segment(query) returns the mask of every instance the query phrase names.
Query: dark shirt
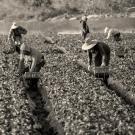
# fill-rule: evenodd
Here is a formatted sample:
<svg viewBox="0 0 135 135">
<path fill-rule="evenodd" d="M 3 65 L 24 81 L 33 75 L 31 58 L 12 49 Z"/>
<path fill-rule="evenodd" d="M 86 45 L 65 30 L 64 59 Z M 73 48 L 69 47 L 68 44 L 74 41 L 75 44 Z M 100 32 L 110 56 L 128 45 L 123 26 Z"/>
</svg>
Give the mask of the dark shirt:
<svg viewBox="0 0 135 135">
<path fill-rule="evenodd" d="M 89 34 L 89 28 L 86 22 L 87 21 L 83 21 L 83 25 L 82 23 L 83 27 L 83 28 L 87 34 L 88 32 Z"/>
<path fill-rule="evenodd" d="M 110 57 L 110 49 L 108 45 L 102 42 L 98 42 L 94 48 L 93 46 L 93 49 L 88 51 L 89 63 L 91 66 L 92 58 L 92 53 L 95 53 L 95 66 L 102 66 L 100 65 L 104 62 L 107 67 L 109 65 Z M 103 58 L 104 55 L 104 60 Z"/>
<path fill-rule="evenodd" d="M 15 29 L 13 29 L 14 38 L 15 37 L 20 37 L 21 39 L 22 35 L 23 34 L 27 34 L 27 30 L 24 28 L 20 26 L 19 26 Z"/>
<path fill-rule="evenodd" d="M 18 28 L 17 29 L 13 29 L 14 36 L 16 36 L 21 37 L 21 34 Z"/>
<path fill-rule="evenodd" d="M 105 55 L 107 55 L 105 56 L 110 55 L 110 47 L 106 44 L 102 42 L 98 42 L 96 46 L 94 48 L 95 51 L 97 51 L 97 55 L 101 55 L 101 56 Z"/>
<path fill-rule="evenodd" d="M 89 26 L 88 26 L 86 21 L 81 21 L 82 23 L 82 34 L 83 40 L 85 40 L 87 36 L 88 33 L 90 33 L 89 30 Z"/>
</svg>

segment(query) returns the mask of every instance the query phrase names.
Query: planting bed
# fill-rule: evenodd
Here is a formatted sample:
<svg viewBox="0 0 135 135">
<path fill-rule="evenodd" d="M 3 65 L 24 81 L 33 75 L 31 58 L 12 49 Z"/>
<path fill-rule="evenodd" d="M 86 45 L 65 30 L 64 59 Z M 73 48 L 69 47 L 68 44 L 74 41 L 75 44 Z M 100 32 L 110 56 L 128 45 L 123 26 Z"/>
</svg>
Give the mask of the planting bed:
<svg viewBox="0 0 135 135">
<path fill-rule="evenodd" d="M 39 36 L 32 35 L 25 39 L 25 43 L 38 49 L 43 52 L 45 57 L 46 63 L 45 67 L 41 71 L 42 75 L 43 87 L 47 92 L 50 102 L 51 100 L 53 111 L 54 109 L 54 115 L 63 128 L 66 135 L 105 135 L 103 134 L 112 135 L 116 134 L 135 135 L 135 111 L 134 107 L 127 104 L 119 97 L 112 91 L 106 88 L 106 86 L 101 85 L 101 82 L 82 69 L 76 64 L 75 60 L 82 59 L 87 64 L 87 53 L 82 51 L 81 48 L 82 43 L 78 40 L 81 40 L 81 37 L 77 35 L 59 36 L 54 35 L 55 39 L 58 39 L 58 43 L 56 45 L 44 44 L 44 36 L 39 35 Z M 1 79 L 0 112 L 1 120 L 0 118 L 1 125 L 0 123 L 1 132 L 6 133 L 10 133 L 14 131 L 16 135 L 21 134 L 30 134 L 32 133 L 43 134 L 38 131 L 34 129 L 30 119 L 35 118 L 31 112 L 31 108 L 27 97 L 27 93 L 21 89 L 21 84 L 15 82 L 18 80 L 16 76 L 15 78 L 16 60 L 20 57 L 16 54 L 5 55 L 1 53 L 1 58 L 2 68 L 1 66 L 2 71 L 1 76 L 3 76 L 3 79 Z M 133 85 L 135 78 L 135 71 L 128 70 L 129 60 L 127 59 L 131 59 L 130 53 L 126 53 L 124 58 L 114 57 L 112 51 L 111 64 L 111 68 L 113 73 L 113 77 L 121 82 L 131 93 L 135 93 L 134 85 Z M 129 34 L 124 34 L 123 36 L 125 40 L 125 45 L 129 52 L 134 45 L 134 36 Z M 6 44 L 6 36 L 1 36 L 1 46 L 2 50 L 9 47 Z M 64 54 L 56 49 L 58 46 L 63 47 L 70 53 Z M 103 41 L 104 35 L 99 34 L 95 34 L 92 39 L 97 38 Z M 112 41 L 104 41 L 108 43 L 112 50 L 114 50 L 113 43 Z M 6 57 L 8 62 L 7 67 L 5 62 Z M 12 120 L 16 122 L 15 124 L 12 124 Z M 13 118 L 13 112 L 15 112 L 15 116 Z M 13 106 L 7 110 L 10 105 Z M 22 107 L 18 106 L 22 103 Z M 20 115 L 24 112 L 24 116 Z M 3 117 L 5 121 L 2 121 Z M 49 124 L 51 123 L 48 119 Z"/>
</svg>

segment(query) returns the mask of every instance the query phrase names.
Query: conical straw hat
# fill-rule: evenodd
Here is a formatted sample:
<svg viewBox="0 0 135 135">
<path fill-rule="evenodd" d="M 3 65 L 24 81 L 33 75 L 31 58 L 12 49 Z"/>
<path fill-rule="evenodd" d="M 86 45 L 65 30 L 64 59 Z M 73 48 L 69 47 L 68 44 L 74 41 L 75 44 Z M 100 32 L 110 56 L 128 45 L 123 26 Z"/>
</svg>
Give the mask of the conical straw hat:
<svg viewBox="0 0 135 135">
<path fill-rule="evenodd" d="M 96 40 L 85 39 L 87 40 L 85 42 L 82 46 L 82 50 L 87 50 L 91 49 L 96 45 L 98 41 Z"/>
</svg>

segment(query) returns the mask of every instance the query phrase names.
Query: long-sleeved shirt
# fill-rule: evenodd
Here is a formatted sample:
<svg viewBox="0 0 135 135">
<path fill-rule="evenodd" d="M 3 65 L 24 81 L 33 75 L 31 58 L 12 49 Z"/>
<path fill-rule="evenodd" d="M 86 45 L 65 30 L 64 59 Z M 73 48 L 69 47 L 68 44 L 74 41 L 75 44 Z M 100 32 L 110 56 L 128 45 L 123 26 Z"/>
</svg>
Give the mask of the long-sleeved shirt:
<svg viewBox="0 0 135 135">
<path fill-rule="evenodd" d="M 12 39 L 15 40 L 17 36 L 18 37 L 22 38 L 22 36 L 20 32 L 19 33 L 19 28 L 15 28 L 17 29 L 10 29 L 8 37 L 8 39 Z"/>
<path fill-rule="evenodd" d="M 28 31 L 24 28 L 20 26 L 16 27 L 18 28 L 12 29 L 12 26 L 11 28 L 8 35 L 8 40 L 10 40 L 12 42 L 21 42 L 22 38 L 22 34 L 26 34 L 27 32 Z"/>
<path fill-rule="evenodd" d="M 40 52 L 35 49 L 28 46 L 24 44 L 22 44 L 20 50 L 21 50 L 20 55 L 20 62 L 19 68 L 21 69 L 22 66 L 20 66 L 24 64 L 20 64 L 23 63 L 21 62 L 27 59 L 25 59 L 26 57 L 24 56 L 28 56 L 31 57 L 32 64 L 31 65 L 30 72 L 34 72 L 35 69 L 38 64 L 40 63 L 43 56 Z"/>
<path fill-rule="evenodd" d="M 92 60 L 92 53 L 95 53 L 95 60 L 94 63 L 95 61 L 95 66 L 100 66 L 104 63 L 105 66 L 108 66 L 109 65 L 110 57 L 110 49 L 108 45 L 102 42 L 98 42 L 91 50 L 88 50 L 88 61 L 91 66 Z"/>
</svg>

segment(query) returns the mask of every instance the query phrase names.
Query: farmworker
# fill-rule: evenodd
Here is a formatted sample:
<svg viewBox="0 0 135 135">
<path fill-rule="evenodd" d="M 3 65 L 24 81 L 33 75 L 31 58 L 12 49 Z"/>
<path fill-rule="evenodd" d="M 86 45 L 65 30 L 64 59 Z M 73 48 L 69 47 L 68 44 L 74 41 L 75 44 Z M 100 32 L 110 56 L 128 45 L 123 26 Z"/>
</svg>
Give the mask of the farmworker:
<svg viewBox="0 0 135 135">
<path fill-rule="evenodd" d="M 28 70 L 27 72 L 39 72 L 42 67 L 43 67 L 45 63 L 44 56 L 37 50 L 28 46 L 23 43 L 20 48 L 20 55 L 19 70 L 19 75 L 21 75 L 25 73 L 26 71 L 27 70 Z M 24 62 L 28 62 L 28 56 L 29 58 L 30 65 L 29 66 L 31 68 L 28 68 L 28 66 L 26 68 L 24 64 L 26 63 Z"/>
<path fill-rule="evenodd" d="M 113 37 L 113 39 L 116 43 L 117 42 L 121 41 L 121 34 L 118 29 L 111 29 L 113 28 L 106 27 L 104 31 L 105 35 L 106 33 L 107 35 L 106 39 L 111 39 L 109 38 Z"/>
<path fill-rule="evenodd" d="M 27 30 L 21 26 L 19 26 L 15 23 L 17 22 L 13 22 L 13 23 L 10 29 L 8 36 L 8 40 L 10 43 L 12 47 L 10 47 L 16 51 L 19 51 L 19 48 L 22 43 L 22 35 L 25 34 L 23 35 L 27 34 Z"/>
<path fill-rule="evenodd" d="M 104 67 L 102 66 L 107 66 L 109 65 L 110 57 L 110 49 L 108 45 L 103 42 L 100 42 L 96 40 L 90 40 L 90 38 L 88 38 L 84 41 L 86 42 L 82 45 L 82 50 L 83 50 L 87 51 L 88 55 L 88 59 L 89 65 L 88 67 L 89 71 L 92 63 L 92 55 L 95 54 L 94 63 L 95 63 L 95 67 L 100 67 L 100 66 Z"/>
<path fill-rule="evenodd" d="M 107 35 L 106 39 L 110 39 L 112 36 L 114 43 L 114 56 L 116 56 L 116 55 L 121 58 L 124 58 L 124 56 L 127 50 L 125 47 L 124 45 L 123 47 L 121 36 L 121 34 L 118 29 L 113 29 L 106 27 L 104 31 L 104 33 L 107 33 Z"/>
<path fill-rule="evenodd" d="M 83 38 L 83 40 L 87 39 L 85 38 L 88 37 L 89 33 L 90 33 L 88 24 L 87 23 L 87 16 L 85 16 L 87 15 L 83 16 L 80 22 L 82 25 L 82 29 L 81 34 Z"/>
</svg>

